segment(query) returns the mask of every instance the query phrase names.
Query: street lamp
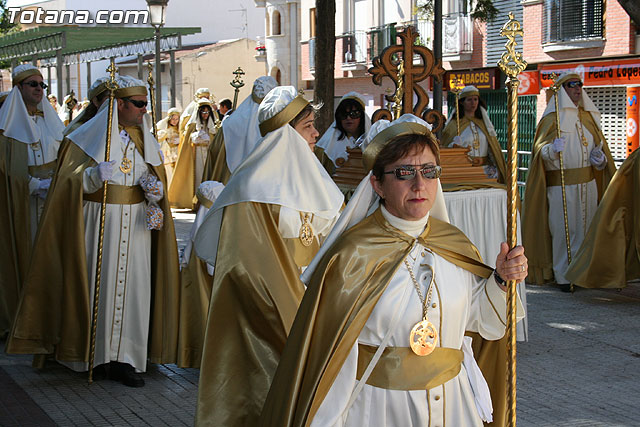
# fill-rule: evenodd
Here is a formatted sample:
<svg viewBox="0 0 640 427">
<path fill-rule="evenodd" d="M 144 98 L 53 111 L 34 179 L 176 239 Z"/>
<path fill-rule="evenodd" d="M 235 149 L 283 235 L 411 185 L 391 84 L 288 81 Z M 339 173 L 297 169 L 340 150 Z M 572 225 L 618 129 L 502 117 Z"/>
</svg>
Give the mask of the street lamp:
<svg viewBox="0 0 640 427">
<path fill-rule="evenodd" d="M 155 109 L 158 118 L 162 118 L 162 95 L 161 84 L 160 33 L 160 28 L 165 24 L 165 10 L 169 0 L 147 0 L 148 9 L 151 23 L 155 30 L 155 64 L 156 76 L 155 80 L 156 86 L 156 93 L 155 100 L 156 104 Z"/>
</svg>

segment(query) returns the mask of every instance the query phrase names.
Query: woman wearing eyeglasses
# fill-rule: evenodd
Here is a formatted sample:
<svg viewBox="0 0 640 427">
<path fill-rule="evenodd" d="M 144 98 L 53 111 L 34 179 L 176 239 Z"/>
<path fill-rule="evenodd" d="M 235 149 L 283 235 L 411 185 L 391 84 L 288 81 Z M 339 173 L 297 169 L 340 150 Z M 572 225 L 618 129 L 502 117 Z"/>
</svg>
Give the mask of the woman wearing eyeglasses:
<svg viewBox="0 0 640 427">
<path fill-rule="evenodd" d="M 197 100 L 198 107 L 192 114 L 181 137 L 182 139 L 175 167 L 174 175 L 169 188 L 169 199 L 172 207 L 185 208 L 195 208 L 197 201 L 195 197 L 196 191 L 201 182 L 207 157 L 208 147 L 217 131 L 213 117 L 212 102 L 207 98 L 201 98 Z"/>
<path fill-rule="evenodd" d="M 362 135 L 369 130 L 371 123 L 369 116 L 365 112 L 365 100 L 358 92 L 349 92 L 341 98 L 335 113 L 335 120 L 316 145 L 315 154 L 330 174 L 335 173 L 336 166 L 340 166 L 347 160 L 348 156 L 346 149 L 355 147 L 356 140 Z"/>
<path fill-rule="evenodd" d="M 474 86 L 468 85 L 461 91 L 457 107 L 459 112 L 460 135 L 457 135 L 456 110 L 450 115 L 444 130 L 441 142 L 443 147 L 451 147 L 456 146 L 470 148 L 469 155 L 475 165 L 483 165 L 486 177 L 496 178 L 499 183 L 504 183 L 506 175 L 506 165 L 497 136 L 495 129 L 488 116 L 485 102 L 480 98 L 478 89 Z"/>
<path fill-rule="evenodd" d="M 557 128 L 555 98 L 551 98 L 537 127 L 527 181 L 523 217 L 523 240 L 529 251 L 532 268 L 530 282 L 540 284 L 553 281 L 565 292 L 570 292 L 570 282 L 565 276 L 568 266 L 568 257 L 563 200 L 563 189 L 565 197 L 569 239 L 572 257 L 576 254 L 584 239 L 585 234 L 595 214 L 599 201 L 616 169 L 605 138 L 599 125 L 600 115 L 596 107 L 582 88 L 583 83 L 579 74 L 567 71 L 557 79 L 560 89 L 554 96 L 558 96 L 559 132 Z M 560 170 L 560 152 L 563 157 L 564 190 Z"/>
<path fill-rule="evenodd" d="M 440 185 L 439 147 L 435 138 L 424 121 L 412 115 L 404 115 L 392 124 L 384 119 L 375 123 L 365 138 L 363 160 L 369 175 L 361 182 L 322 249 L 301 277 L 308 286 L 291 331 L 261 417 L 262 426 L 412 426 L 443 425 L 482 426 L 483 420 L 491 420 L 491 404 L 486 384 L 473 358 L 465 331 L 476 331 L 488 339 L 498 339 L 504 334 L 506 305 L 504 280 L 524 280 L 528 264 L 522 246 L 509 251 L 503 242 L 494 271 L 482 263 L 475 248 L 459 230 L 449 224 Z"/>
</svg>

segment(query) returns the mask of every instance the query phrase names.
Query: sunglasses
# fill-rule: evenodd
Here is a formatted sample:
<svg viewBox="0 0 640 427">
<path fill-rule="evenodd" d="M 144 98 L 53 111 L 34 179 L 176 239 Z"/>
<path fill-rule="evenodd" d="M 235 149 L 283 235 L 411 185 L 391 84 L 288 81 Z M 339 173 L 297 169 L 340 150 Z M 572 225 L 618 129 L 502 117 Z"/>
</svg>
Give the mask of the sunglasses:
<svg viewBox="0 0 640 427">
<path fill-rule="evenodd" d="M 124 98 L 122 99 L 128 102 L 129 102 L 138 108 L 143 108 L 147 107 L 148 103 L 148 101 L 134 100 L 133 100 L 129 98 Z"/>
<path fill-rule="evenodd" d="M 415 166 L 411 165 L 401 165 L 393 170 L 382 173 L 385 174 L 395 174 L 396 179 L 401 180 L 411 180 L 415 178 L 417 170 Z M 436 165 L 430 164 L 424 164 L 419 167 L 419 171 L 423 178 L 428 179 L 435 179 L 440 177 L 442 171 L 441 167 Z"/>
<path fill-rule="evenodd" d="M 31 86 L 29 87 L 35 88 L 39 86 L 43 89 L 47 89 L 48 85 L 43 82 L 38 82 L 34 80 L 31 81 L 22 83 L 24 85 Z"/>
<path fill-rule="evenodd" d="M 339 114 L 338 117 L 341 120 L 345 119 L 348 117 L 355 119 L 360 118 L 362 115 L 362 111 L 358 110 L 353 110 L 351 111 Z"/>
<path fill-rule="evenodd" d="M 565 87 L 570 88 L 581 87 L 581 88 L 583 87 L 583 83 L 580 81 L 570 81 L 565 84 Z"/>
</svg>

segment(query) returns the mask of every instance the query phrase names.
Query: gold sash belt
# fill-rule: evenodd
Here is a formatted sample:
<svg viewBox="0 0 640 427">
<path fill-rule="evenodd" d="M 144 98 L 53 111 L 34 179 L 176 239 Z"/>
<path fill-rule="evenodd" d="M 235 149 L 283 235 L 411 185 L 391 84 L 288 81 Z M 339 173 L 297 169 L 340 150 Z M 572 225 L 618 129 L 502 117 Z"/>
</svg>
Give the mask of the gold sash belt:
<svg viewBox="0 0 640 427">
<path fill-rule="evenodd" d="M 204 196 L 199 188 L 198 188 L 196 192 L 196 196 L 199 203 L 204 206 L 208 209 L 211 209 L 213 202 Z"/>
<path fill-rule="evenodd" d="M 126 205 L 131 205 L 140 203 L 145 200 L 144 190 L 138 185 L 132 186 L 128 186 L 109 184 L 107 191 L 107 204 Z M 103 199 L 103 187 L 101 189 L 93 193 L 83 195 L 83 200 L 101 203 Z"/>
<path fill-rule="evenodd" d="M 440 385 L 455 377 L 460 371 L 464 353 L 458 349 L 438 347 L 430 354 L 426 356 L 418 356 L 408 347 L 387 347 L 367 380 L 367 384 L 381 388 L 393 390 L 427 390 Z M 361 344 L 358 344 L 358 355 L 357 378 L 359 380 L 369 364 L 378 347 Z"/>
<path fill-rule="evenodd" d="M 44 179 L 53 177 L 57 163 L 57 159 L 52 161 L 41 165 L 28 166 L 28 172 L 30 176 L 40 179 Z"/>
<path fill-rule="evenodd" d="M 595 178 L 591 165 L 586 167 L 569 169 L 564 169 L 564 175 L 565 185 L 574 185 L 589 182 Z M 547 187 L 552 186 L 561 186 L 561 177 L 560 170 L 545 171 Z"/>
</svg>

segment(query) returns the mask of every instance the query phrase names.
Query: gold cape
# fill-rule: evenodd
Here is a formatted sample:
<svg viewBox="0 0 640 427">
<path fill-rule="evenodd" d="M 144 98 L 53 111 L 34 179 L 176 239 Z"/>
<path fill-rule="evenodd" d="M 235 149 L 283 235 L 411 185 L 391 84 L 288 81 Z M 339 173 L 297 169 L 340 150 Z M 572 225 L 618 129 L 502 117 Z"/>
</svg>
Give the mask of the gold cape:
<svg viewBox="0 0 640 427">
<path fill-rule="evenodd" d="M 224 133 L 221 128 L 217 133 L 209 146 L 205 165 L 202 178 L 202 182 L 207 181 L 216 181 L 226 185 L 231 175 L 226 160 L 226 150 L 224 137 Z"/>
<path fill-rule="evenodd" d="M 6 348 L 7 353 L 28 354 L 55 354 L 56 359 L 64 361 L 89 362 L 91 323 L 93 303 L 90 299 L 89 282 L 86 257 L 83 206 L 83 175 L 86 168 L 97 164 L 84 151 L 71 141 L 67 141 L 60 152 L 58 165 L 45 205 L 35 243 L 31 262 L 26 278 L 15 320 Z M 152 305 L 150 324 L 148 357 L 154 363 L 175 363 L 178 333 L 179 285 L 178 257 L 174 226 L 167 198 L 165 197 L 158 203 L 164 214 L 164 225 L 161 231 L 152 231 L 151 272 Z M 142 130 L 136 126 L 127 130 L 139 151 L 143 153 Z M 156 166 L 146 165 L 166 184 L 166 178 L 163 165 Z"/>
<path fill-rule="evenodd" d="M 552 142 L 556 135 L 555 111 L 542 118 L 537 127 L 531 157 L 526 185 L 522 221 L 522 238 L 528 260 L 528 283 L 543 284 L 554 279 L 551 235 L 548 222 L 548 204 L 544 164 L 541 152 L 542 147 Z M 590 113 L 586 112 L 581 107 L 579 110 L 580 118 L 585 128 L 593 135 L 595 144 L 602 142 L 603 150 L 607 159 L 607 165 L 601 172 L 593 168 L 598 191 L 598 201 L 600 200 L 611 178 L 615 172 L 615 164 L 603 134 Z"/>
<path fill-rule="evenodd" d="M 0 249 L 0 337 L 9 332 L 19 301 L 22 284 L 27 271 L 31 254 L 30 205 L 30 200 L 28 164 L 28 144 L 23 143 L 4 136 L 0 130 L 0 235 L 4 237 Z"/>
<path fill-rule="evenodd" d="M 278 230 L 279 206 L 252 202 L 244 202 L 225 207 L 221 226 L 201 368 L 196 416 L 196 425 L 228 426 L 241 426 L 256 425 L 298 307 L 304 293 L 304 287 L 299 278 L 299 267 L 306 264 L 317 250 L 317 245 L 303 247 L 298 238 L 283 238 Z"/>
<path fill-rule="evenodd" d="M 299 309 L 260 419 L 260 426 L 302 426 L 309 425 L 339 372 L 348 354 L 374 308 L 402 261 L 411 250 L 414 239 L 394 228 L 386 221 L 379 210 L 347 231 L 323 258 L 312 277 Z M 419 238 L 419 242 L 454 264 L 486 279 L 493 270 L 482 263 L 477 250 L 460 230 L 449 224 L 430 217 L 426 229 Z"/>
<path fill-rule="evenodd" d="M 196 180 L 195 173 L 195 148 L 192 144 L 190 134 L 195 131 L 196 124 L 192 122 L 181 136 L 180 144 L 178 150 L 178 157 L 176 163 L 172 180 L 169 187 L 168 196 L 171 207 L 195 209 L 197 205 L 197 201 L 195 194 L 197 189 L 195 184 Z"/>
<path fill-rule="evenodd" d="M 460 118 L 460 133 L 469 126 L 472 120 L 484 133 L 487 139 L 490 152 L 495 162 L 499 174 L 498 179 L 498 183 L 505 183 L 508 175 L 505 159 L 502 153 L 500 144 L 495 136 L 490 135 L 484 121 L 478 118 L 474 117 L 470 119 L 465 116 Z M 455 120 L 452 119 L 445 128 L 441 140 L 442 147 L 447 147 L 453 140 L 453 139 L 457 134 L 457 126 Z"/>
<path fill-rule="evenodd" d="M 582 245 L 568 269 L 566 276 L 573 284 L 588 288 L 625 288 L 627 281 L 640 278 L 640 161 L 640 150 L 636 149 L 621 166 L 612 179 L 593 218 Z"/>
</svg>

